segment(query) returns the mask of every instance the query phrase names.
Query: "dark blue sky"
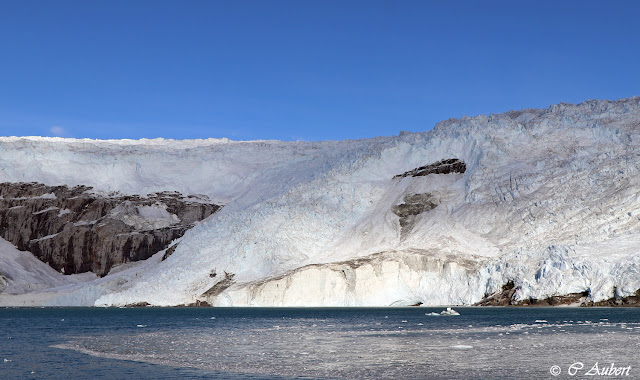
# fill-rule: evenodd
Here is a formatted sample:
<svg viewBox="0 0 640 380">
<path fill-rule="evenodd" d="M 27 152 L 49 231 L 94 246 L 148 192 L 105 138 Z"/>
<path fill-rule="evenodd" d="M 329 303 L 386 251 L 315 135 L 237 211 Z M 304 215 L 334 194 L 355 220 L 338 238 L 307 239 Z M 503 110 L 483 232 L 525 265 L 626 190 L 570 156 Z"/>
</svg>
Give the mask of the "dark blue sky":
<svg viewBox="0 0 640 380">
<path fill-rule="evenodd" d="M 468 116 L 598 98 L 612 99 L 640 95 L 640 1 L 275 1 L 39 1 L 0 1 L 0 135 L 34 135 L 103 138 L 205 138 L 309 140 L 349 139 L 398 134 L 400 130 L 421 131 L 431 129 L 436 122 L 451 117 Z"/>
</svg>

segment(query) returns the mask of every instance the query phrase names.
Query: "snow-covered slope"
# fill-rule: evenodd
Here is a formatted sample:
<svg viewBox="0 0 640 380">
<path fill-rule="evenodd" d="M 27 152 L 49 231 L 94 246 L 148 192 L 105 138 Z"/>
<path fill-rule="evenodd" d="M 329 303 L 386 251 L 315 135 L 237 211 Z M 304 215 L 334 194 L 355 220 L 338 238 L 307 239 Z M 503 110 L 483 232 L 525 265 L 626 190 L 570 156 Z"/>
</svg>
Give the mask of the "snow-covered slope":
<svg viewBox="0 0 640 380">
<path fill-rule="evenodd" d="M 87 301 L 93 293 L 95 305 L 120 305 L 144 302 L 156 305 L 177 305 L 203 300 L 215 305 L 313 305 L 472 304 L 511 281 L 516 285 L 515 300 L 521 300 L 588 291 L 593 300 L 632 295 L 640 286 L 640 97 L 613 101 L 590 101 L 575 105 L 560 104 L 544 110 L 527 110 L 441 122 L 432 131 L 365 140 L 336 142 L 233 142 L 226 140 L 175 141 L 168 140 L 104 141 L 32 138 L 0 138 L 0 182 L 35 181 L 51 185 L 88 185 L 100 190 L 139 194 L 172 189 L 187 194 L 204 194 L 226 207 L 186 233 L 168 260 L 148 264 L 119 287 L 113 284 L 91 293 L 97 285 L 89 282 L 77 292 Z M 463 161 L 466 170 L 448 173 L 397 177 L 413 169 L 451 159 Z M 68 292 L 54 303 L 70 303 L 76 293 Z"/>
<path fill-rule="evenodd" d="M 0 298 L 3 295 L 10 295 L 21 294 L 74 284 L 82 283 L 96 279 L 96 276 L 92 273 L 86 273 L 68 276 L 62 275 L 44 263 L 35 258 L 31 253 L 18 250 L 8 242 L 0 238 Z"/>
</svg>

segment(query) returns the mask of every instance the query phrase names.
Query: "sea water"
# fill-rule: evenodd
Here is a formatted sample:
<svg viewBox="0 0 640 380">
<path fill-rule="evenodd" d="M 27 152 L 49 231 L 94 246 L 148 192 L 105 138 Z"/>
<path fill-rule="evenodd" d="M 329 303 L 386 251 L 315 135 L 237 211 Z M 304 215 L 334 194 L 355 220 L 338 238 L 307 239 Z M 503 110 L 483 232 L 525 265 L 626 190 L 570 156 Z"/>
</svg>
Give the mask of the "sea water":
<svg viewBox="0 0 640 380">
<path fill-rule="evenodd" d="M 353 379 L 510 378 L 589 378 L 588 371 L 598 371 L 598 377 L 640 378 L 640 308 L 541 308 L 460 307 L 458 316 L 436 316 L 443 308 L 406 308 L 42 308 L 0 308 L 0 379 L 174 379 L 280 379 L 303 378 Z"/>
</svg>

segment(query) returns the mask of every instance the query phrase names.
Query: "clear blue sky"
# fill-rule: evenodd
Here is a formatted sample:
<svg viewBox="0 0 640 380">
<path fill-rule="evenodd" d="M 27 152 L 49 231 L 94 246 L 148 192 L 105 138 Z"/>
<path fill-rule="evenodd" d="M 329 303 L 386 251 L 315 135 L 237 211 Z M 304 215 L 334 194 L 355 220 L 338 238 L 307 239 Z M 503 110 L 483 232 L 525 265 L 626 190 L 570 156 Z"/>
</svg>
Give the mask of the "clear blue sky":
<svg viewBox="0 0 640 380">
<path fill-rule="evenodd" d="M 349 139 L 398 134 L 400 130 L 424 131 L 446 118 L 499 112 L 597 98 L 612 99 L 640 95 L 640 1 L 318 1 L 241 1 L 126 1 L 0 0 L 0 136 L 33 135 L 102 138 L 206 138 L 308 140 Z"/>
</svg>

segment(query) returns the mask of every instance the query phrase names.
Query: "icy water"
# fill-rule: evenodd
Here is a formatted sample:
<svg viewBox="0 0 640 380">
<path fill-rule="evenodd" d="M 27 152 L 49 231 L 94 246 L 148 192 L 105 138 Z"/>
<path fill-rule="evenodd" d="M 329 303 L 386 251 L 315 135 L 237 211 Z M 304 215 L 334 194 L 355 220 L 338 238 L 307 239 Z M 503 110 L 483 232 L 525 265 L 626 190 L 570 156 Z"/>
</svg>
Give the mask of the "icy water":
<svg viewBox="0 0 640 380">
<path fill-rule="evenodd" d="M 640 378 L 640 308 L 457 308 L 460 316 L 439 316 L 425 315 L 442 308 L 407 308 L 274 309 L 268 308 L 156 308 L 104 309 L 94 308 L 0 309 L 0 379 L 175 379 L 280 379 L 303 378 L 361 379 L 419 379 L 442 378 L 458 379 L 593 378 L 586 373 L 597 365 L 599 371 L 613 367 L 612 374 L 618 369 L 618 378 Z"/>
</svg>

